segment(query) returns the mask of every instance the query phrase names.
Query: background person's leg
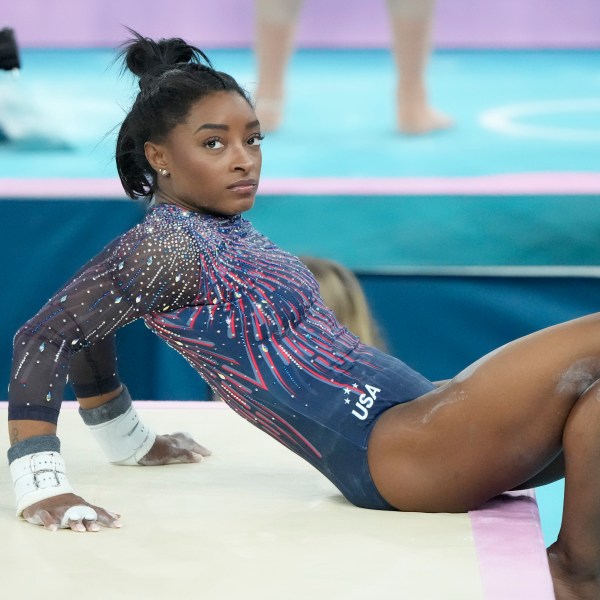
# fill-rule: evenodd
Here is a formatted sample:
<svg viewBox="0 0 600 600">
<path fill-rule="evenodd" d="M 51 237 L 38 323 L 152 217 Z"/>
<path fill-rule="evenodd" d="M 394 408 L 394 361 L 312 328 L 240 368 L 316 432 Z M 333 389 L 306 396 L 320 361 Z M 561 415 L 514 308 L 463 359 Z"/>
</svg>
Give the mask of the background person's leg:
<svg viewBox="0 0 600 600">
<path fill-rule="evenodd" d="M 397 96 L 397 124 L 400 131 L 409 134 L 422 134 L 449 127 L 453 124 L 450 118 L 434 110 L 429 104 L 426 81 L 426 72 L 431 46 L 431 37 L 435 5 L 435 0 L 387 0 L 393 38 L 393 47 L 398 79 Z"/>
<path fill-rule="evenodd" d="M 294 47 L 294 41 L 297 23 L 303 0 L 256 0 L 256 37 L 255 42 L 258 71 L 258 82 L 255 94 L 256 110 L 263 131 L 271 131 L 278 128 L 282 120 L 285 97 L 285 84 L 286 72 Z"/>
</svg>

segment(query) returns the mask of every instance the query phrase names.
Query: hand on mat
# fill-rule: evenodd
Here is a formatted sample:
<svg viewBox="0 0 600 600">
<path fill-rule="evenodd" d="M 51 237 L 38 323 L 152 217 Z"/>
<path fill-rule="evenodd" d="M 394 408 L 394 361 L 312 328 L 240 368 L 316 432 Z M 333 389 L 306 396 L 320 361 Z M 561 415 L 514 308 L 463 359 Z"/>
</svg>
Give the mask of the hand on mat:
<svg viewBox="0 0 600 600">
<path fill-rule="evenodd" d="M 195 442 L 193 438 L 188 434 L 183 432 L 178 432 L 170 435 L 157 435 L 156 440 L 153 446 L 150 450 L 138 463 L 145 466 L 152 466 L 179 463 L 188 463 L 199 462 L 205 457 L 209 456 L 212 452 Z"/>
<path fill-rule="evenodd" d="M 106 527 L 121 528 L 120 515 L 107 511 L 102 508 L 90 504 L 77 495 L 69 493 L 48 498 L 31 505 L 23 510 L 23 518 L 34 525 L 43 525 L 46 529 L 54 531 L 60 528 L 66 528 L 76 532 L 98 532 L 100 524 Z"/>
</svg>

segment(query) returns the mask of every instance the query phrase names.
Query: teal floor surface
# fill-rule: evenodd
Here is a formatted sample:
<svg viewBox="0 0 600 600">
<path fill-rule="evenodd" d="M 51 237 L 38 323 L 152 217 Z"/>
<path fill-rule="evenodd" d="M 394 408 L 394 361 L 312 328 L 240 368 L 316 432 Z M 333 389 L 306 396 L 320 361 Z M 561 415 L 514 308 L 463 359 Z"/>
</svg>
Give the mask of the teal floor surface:
<svg viewBox="0 0 600 600">
<path fill-rule="evenodd" d="M 302 51 L 295 54 L 290 70 L 286 119 L 281 130 L 268 136 L 264 143 L 264 177 L 382 177 L 473 176 L 489 174 L 568 171 L 591 172 L 598 171 L 600 142 L 600 51 L 441 51 L 433 54 L 429 74 L 432 103 L 455 119 L 457 126 L 448 131 L 416 138 L 396 135 L 394 116 L 394 70 L 391 55 L 384 50 Z M 24 50 L 22 74 L 17 83 L 5 75 L 0 80 L 0 124 L 7 114 L 2 97 L 17 92 L 28 101 L 19 108 L 39 121 L 44 131 L 55 131 L 57 143 L 66 142 L 71 151 L 36 152 L 25 146 L 21 152 L 9 147 L 0 148 L 0 177 L 115 177 L 113 161 L 114 129 L 121 120 L 135 88 L 129 76 L 120 77 L 113 50 Z M 253 55 L 246 50 L 218 50 L 209 53 L 216 66 L 235 75 L 250 90 L 256 79 Z"/>
</svg>

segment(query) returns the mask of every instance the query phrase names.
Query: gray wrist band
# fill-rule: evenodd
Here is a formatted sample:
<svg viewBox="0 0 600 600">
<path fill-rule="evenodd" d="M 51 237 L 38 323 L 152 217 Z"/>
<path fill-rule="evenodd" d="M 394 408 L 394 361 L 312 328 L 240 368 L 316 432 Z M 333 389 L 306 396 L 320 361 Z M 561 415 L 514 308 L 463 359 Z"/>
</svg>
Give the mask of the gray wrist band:
<svg viewBox="0 0 600 600">
<path fill-rule="evenodd" d="M 60 439 L 55 435 L 38 435 L 18 442 L 9 448 L 7 453 L 9 464 L 18 459 L 28 455 L 43 452 L 60 452 Z"/>
<path fill-rule="evenodd" d="M 126 387 L 124 385 L 122 392 L 117 396 L 108 402 L 95 408 L 89 409 L 85 409 L 79 408 L 79 412 L 85 424 L 89 426 L 99 425 L 112 420 L 127 412 L 132 403 L 131 397 Z"/>
</svg>

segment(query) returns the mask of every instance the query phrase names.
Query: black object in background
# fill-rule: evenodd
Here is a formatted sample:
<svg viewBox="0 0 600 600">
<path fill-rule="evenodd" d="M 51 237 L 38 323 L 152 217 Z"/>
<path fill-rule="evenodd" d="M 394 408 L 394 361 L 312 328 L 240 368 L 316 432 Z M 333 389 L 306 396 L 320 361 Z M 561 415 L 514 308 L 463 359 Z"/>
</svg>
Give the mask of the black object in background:
<svg viewBox="0 0 600 600">
<path fill-rule="evenodd" d="M 4 28 L 0 30 L 0 69 L 5 70 L 20 69 L 20 63 L 18 49 L 13 29 L 9 28 Z"/>
</svg>

